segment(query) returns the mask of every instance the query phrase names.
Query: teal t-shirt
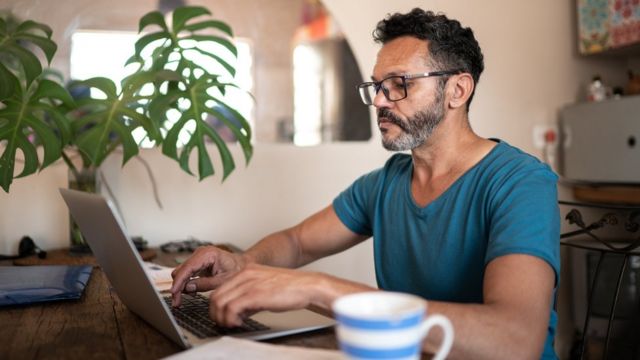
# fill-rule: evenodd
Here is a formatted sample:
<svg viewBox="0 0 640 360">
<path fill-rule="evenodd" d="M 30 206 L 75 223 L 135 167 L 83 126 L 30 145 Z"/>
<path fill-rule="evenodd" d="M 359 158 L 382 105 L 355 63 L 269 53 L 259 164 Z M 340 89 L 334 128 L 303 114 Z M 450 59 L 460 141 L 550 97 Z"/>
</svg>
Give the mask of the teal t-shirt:
<svg viewBox="0 0 640 360">
<path fill-rule="evenodd" d="M 441 195 L 425 207 L 418 206 L 413 199 L 410 186 L 413 167 L 411 155 L 397 153 L 387 161 L 384 167 L 360 177 L 334 200 L 333 205 L 338 217 L 352 232 L 373 237 L 376 278 L 380 289 L 416 294 L 426 299 L 462 303 L 483 303 L 483 280 L 486 264 L 500 256 L 510 254 L 529 254 L 545 260 L 555 271 L 557 285 L 560 272 L 559 242 L 560 218 L 557 200 L 557 176 L 547 165 L 507 143 L 500 142 L 479 162 L 460 177 Z M 553 346 L 557 316 L 552 308 L 543 358 L 556 358 Z"/>
</svg>

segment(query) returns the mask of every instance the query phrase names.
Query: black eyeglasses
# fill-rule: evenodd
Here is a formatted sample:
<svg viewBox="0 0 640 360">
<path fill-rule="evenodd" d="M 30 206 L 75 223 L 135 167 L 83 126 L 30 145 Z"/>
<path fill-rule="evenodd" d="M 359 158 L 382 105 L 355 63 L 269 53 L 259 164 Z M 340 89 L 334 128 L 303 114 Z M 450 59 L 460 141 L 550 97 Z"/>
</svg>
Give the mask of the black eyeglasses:
<svg viewBox="0 0 640 360">
<path fill-rule="evenodd" d="M 361 99 L 365 105 L 373 105 L 374 98 L 381 89 L 387 100 L 392 101 L 398 101 L 407 97 L 407 80 L 430 77 L 445 76 L 453 75 L 461 73 L 463 70 L 445 70 L 443 71 L 437 71 L 405 75 L 398 75 L 390 76 L 378 82 L 366 82 L 362 83 L 357 86 Z"/>
</svg>

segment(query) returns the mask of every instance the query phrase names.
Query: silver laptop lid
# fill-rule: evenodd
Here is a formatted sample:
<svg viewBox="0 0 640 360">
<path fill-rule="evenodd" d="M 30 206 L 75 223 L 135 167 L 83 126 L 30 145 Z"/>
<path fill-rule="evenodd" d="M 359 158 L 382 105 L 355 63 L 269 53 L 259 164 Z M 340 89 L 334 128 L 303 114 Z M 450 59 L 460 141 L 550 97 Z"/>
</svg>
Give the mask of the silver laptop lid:
<svg viewBox="0 0 640 360">
<path fill-rule="evenodd" d="M 175 342 L 186 348 L 190 346 L 183 337 L 167 306 L 161 298 L 144 269 L 143 260 L 126 234 L 126 230 L 110 202 L 100 195 L 65 189 L 60 189 L 60 193 L 68 206 L 73 217 L 91 248 L 94 255 L 124 304 L 131 310 Z"/>
</svg>

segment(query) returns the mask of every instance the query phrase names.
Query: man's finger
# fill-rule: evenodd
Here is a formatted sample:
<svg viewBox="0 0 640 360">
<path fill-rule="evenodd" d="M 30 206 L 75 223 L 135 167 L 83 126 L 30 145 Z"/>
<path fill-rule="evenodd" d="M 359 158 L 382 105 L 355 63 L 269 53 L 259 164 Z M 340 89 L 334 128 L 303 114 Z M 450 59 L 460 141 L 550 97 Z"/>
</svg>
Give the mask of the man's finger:
<svg viewBox="0 0 640 360">
<path fill-rule="evenodd" d="M 190 293 L 197 292 L 203 292 L 212 290 L 216 289 L 219 285 L 225 281 L 226 274 L 221 274 L 211 277 L 198 277 L 190 278 L 186 283 L 184 287 L 184 292 Z"/>
<path fill-rule="evenodd" d="M 172 295 L 172 306 L 176 307 L 180 306 L 181 302 L 181 294 L 183 291 L 194 292 L 186 290 L 186 289 L 186 285 L 195 274 L 201 270 L 202 266 L 194 267 L 190 264 L 185 263 L 181 267 L 177 268 L 172 272 L 173 282 L 170 291 Z"/>
<path fill-rule="evenodd" d="M 201 271 L 208 265 L 200 262 L 192 258 L 190 259 L 172 272 L 173 282 L 170 292 L 173 294 L 175 294 L 183 291 L 186 284 L 190 279 L 195 276 Z"/>
</svg>

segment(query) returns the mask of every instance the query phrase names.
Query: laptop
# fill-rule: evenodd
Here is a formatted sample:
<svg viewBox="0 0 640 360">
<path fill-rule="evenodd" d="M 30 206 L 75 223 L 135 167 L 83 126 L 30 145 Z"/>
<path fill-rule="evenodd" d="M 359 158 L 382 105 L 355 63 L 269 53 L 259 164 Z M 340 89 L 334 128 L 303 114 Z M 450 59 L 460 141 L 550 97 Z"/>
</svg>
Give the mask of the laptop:
<svg viewBox="0 0 640 360">
<path fill-rule="evenodd" d="M 278 313 L 262 312 L 255 314 L 243 327 L 230 329 L 220 328 L 210 321 L 206 308 L 201 310 L 197 314 L 186 317 L 176 317 L 170 305 L 170 294 L 161 294 L 154 286 L 152 281 L 145 270 L 144 263 L 134 245 L 127 234 L 125 228 L 112 203 L 101 195 L 66 189 L 59 189 L 73 217 L 90 246 L 97 261 L 105 273 L 121 300 L 128 308 L 170 339 L 185 349 L 225 335 L 248 339 L 261 340 L 329 327 L 335 324 L 333 319 L 306 309 Z M 199 302 L 206 307 L 208 298 L 200 296 L 196 298 L 182 295 L 188 303 Z M 198 318 L 209 323 L 195 324 Z"/>
</svg>

